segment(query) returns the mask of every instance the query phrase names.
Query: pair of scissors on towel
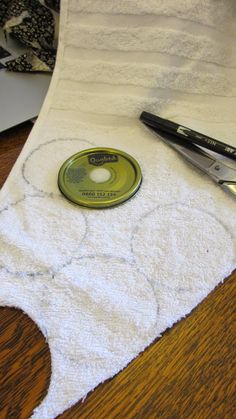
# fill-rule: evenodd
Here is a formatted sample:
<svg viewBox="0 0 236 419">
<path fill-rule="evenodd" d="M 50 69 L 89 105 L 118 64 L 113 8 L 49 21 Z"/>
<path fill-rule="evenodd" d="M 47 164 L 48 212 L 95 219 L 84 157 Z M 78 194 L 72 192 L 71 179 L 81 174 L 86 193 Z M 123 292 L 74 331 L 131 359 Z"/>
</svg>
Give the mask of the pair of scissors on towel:
<svg viewBox="0 0 236 419">
<path fill-rule="evenodd" d="M 218 160 L 201 148 L 196 145 L 196 142 L 202 146 L 222 154 L 226 155 L 234 160 L 236 160 L 235 148 L 224 143 L 218 141 L 186 128 L 147 112 L 143 112 L 140 116 L 140 120 L 161 138 L 166 143 L 177 151 L 186 159 L 195 166 L 206 174 L 224 189 L 232 194 L 236 197 L 236 170 L 228 166 L 219 160 Z M 226 152 L 221 152 L 217 146 L 218 144 Z M 192 134 L 189 139 L 189 133 Z"/>
</svg>

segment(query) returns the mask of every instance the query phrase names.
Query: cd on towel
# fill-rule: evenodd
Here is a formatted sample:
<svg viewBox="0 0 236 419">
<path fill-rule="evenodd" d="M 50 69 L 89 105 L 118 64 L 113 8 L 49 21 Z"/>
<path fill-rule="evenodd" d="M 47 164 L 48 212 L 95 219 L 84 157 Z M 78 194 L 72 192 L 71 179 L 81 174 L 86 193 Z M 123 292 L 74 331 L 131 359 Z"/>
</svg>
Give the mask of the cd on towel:
<svg viewBox="0 0 236 419">
<path fill-rule="evenodd" d="M 67 159 L 59 170 L 58 179 L 58 185 L 60 190 L 65 197 L 76 204 L 92 208 L 108 208 L 119 204 L 129 199 L 136 193 L 140 186 L 142 179 L 141 169 L 137 161 L 130 155 L 120 150 L 109 148 L 91 148 L 79 152 Z"/>
</svg>

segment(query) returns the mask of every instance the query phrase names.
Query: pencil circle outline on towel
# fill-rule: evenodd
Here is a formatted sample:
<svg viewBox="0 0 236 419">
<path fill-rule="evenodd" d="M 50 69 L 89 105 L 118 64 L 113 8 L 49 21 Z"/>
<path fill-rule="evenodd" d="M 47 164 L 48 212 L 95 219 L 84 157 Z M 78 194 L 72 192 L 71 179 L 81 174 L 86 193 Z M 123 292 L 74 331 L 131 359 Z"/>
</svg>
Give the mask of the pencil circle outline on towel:
<svg viewBox="0 0 236 419">
<path fill-rule="evenodd" d="M 40 212 L 39 200 L 37 205 L 36 199 L 41 200 L 42 212 L 44 214 L 47 207 L 45 200 L 49 203 L 48 206 L 49 215 L 51 214 L 55 215 L 55 210 L 58 208 L 61 217 L 54 217 L 54 224 L 51 218 L 42 224 L 47 229 L 41 231 L 41 237 L 37 228 L 37 241 L 35 238 L 36 231 L 30 230 L 30 228 L 36 229 L 36 225 L 28 219 L 24 220 L 25 227 L 21 225 L 19 231 L 13 232 L 13 240 L 14 234 L 19 233 L 18 237 L 22 237 L 22 243 L 21 241 L 16 245 L 6 242 L 4 247 L 10 249 L 12 245 L 20 255 L 23 249 L 25 255 L 26 249 L 24 247 L 24 228 L 26 228 L 26 234 L 36 248 L 32 250 L 38 252 L 44 241 L 45 230 L 49 235 L 48 228 L 50 225 L 54 230 L 57 225 L 56 233 L 57 232 L 55 240 L 56 245 L 51 243 L 47 248 L 46 255 L 46 260 L 41 252 L 41 264 L 45 266 L 44 270 L 38 268 L 36 263 L 32 263 L 32 253 L 28 260 L 28 264 L 32 264 L 31 270 L 23 267 L 27 262 L 27 257 L 8 263 L 5 262 L 1 263 L 0 268 L 5 270 L 7 273 L 19 276 L 27 276 L 31 277 L 40 276 L 47 274 L 55 275 L 55 272 L 71 263 L 73 252 L 78 249 L 86 237 L 88 228 L 86 218 L 83 211 L 78 212 L 76 207 L 62 198 L 61 196 L 56 197 L 48 196 L 37 195 L 26 195 L 21 199 L 0 210 L 0 222 L 1 220 L 1 215 L 6 212 L 6 219 L 10 210 L 20 205 L 23 205 L 23 212 L 28 199 L 34 205 L 30 208 Z M 61 235 L 61 224 L 63 218 L 66 225 L 70 226 L 71 218 L 73 218 L 73 223 L 77 222 L 77 229 L 74 223 L 73 234 L 74 238 L 72 243 L 72 247 L 68 246 L 68 242 L 65 236 L 67 229 Z M 64 218 L 62 216 L 61 209 L 65 209 Z M 55 265 L 55 261 L 59 258 L 60 264 Z M 15 221 L 18 221 L 18 214 L 15 214 Z M 22 264 L 22 269 L 16 269 L 20 264 Z M 3 254 L 3 248 L 1 245 L 1 254 Z M 59 201 L 62 207 L 58 207 Z M 82 233 L 78 237 L 78 231 Z M 71 234 L 69 244 L 72 241 Z M 30 206 L 25 209 L 29 210 Z M 13 219 L 11 224 L 13 227 Z M 51 233 L 50 240 L 53 235 Z M 76 217 L 72 217 L 74 214 Z"/>
<path fill-rule="evenodd" d="M 232 267 L 233 270 L 233 264 L 236 253 L 236 247 L 235 238 L 227 226 L 218 217 L 202 208 L 195 207 L 191 207 L 183 203 L 179 202 L 156 207 L 140 218 L 139 221 L 133 231 L 131 241 L 131 249 L 135 262 L 140 268 L 144 272 L 150 277 L 155 287 L 155 280 L 146 268 L 147 264 L 141 262 L 135 248 L 135 237 L 140 229 L 143 228 L 147 231 L 147 226 L 145 226 L 145 221 L 159 211 L 163 211 L 164 214 L 168 211 L 181 210 L 189 212 L 190 217 L 192 217 L 193 211 L 204 214 L 204 222 L 206 217 L 214 223 L 214 226 L 219 225 L 221 229 L 225 234 L 225 239 L 230 239 L 230 243 L 227 242 L 228 253 L 224 256 L 227 260 L 228 264 L 231 257 Z M 222 259 L 222 255 L 219 248 L 217 252 L 221 254 L 221 258 L 219 257 L 215 258 L 214 253 L 210 258 L 214 259 L 215 273 L 215 277 L 211 279 L 218 282 L 220 276 L 224 273 L 221 273 L 221 267 L 223 272 L 224 263 Z M 212 243 L 218 245 L 216 238 L 216 230 L 214 227 L 212 235 L 212 240 L 206 236 L 204 242 L 205 247 L 208 239 L 208 245 Z M 180 287 L 172 287 L 168 281 L 162 284 L 165 288 L 180 290 Z M 181 292 L 191 292 L 194 290 L 190 287 L 181 287 Z M 209 256 L 215 250 L 209 246 L 209 249 L 205 251 Z M 153 227 L 151 239 L 152 240 L 155 234 L 155 230 Z M 220 265 L 215 266 L 215 260 L 219 261 Z M 157 214 L 156 221 L 159 222 L 160 218 Z M 196 256 L 196 248 L 194 253 L 194 247 L 193 249 L 193 255 Z M 148 267 L 151 268 L 150 257 Z M 168 233 L 166 235 L 166 240 L 168 240 Z M 155 246 L 151 246 L 153 252 Z M 199 229 L 198 221 L 196 227 Z M 197 235 L 197 228 L 194 230 Z M 160 260 L 160 257 L 155 259 Z M 168 249 L 166 249 L 167 253 L 168 255 Z M 199 252 L 203 250 L 200 248 Z M 202 287 L 195 287 L 199 289 Z M 173 260 L 172 256 L 170 260 Z M 226 276 L 229 272 L 225 274 Z M 168 225 L 169 229 L 170 225 Z M 169 234 L 171 234 L 170 230 Z M 220 237 L 222 237 L 221 233 Z M 171 275 L 169 275 L 170 279 Z"/>
<path fill-rule="evenodd" d="M 64 307 L 65 314 L 59 310 L 62 319 L 72 315 L 75 322 L 77 316 L 73 314 L 73 306 L 78 315 L 80 327 L 75 329 L 81 334 L 80 326 L 86 327 L 88 319 L 94 319 L 93 311 L 96 315 L 97 304 L 102 307 L 105 314 L 106 304 L 110 301 L 110 307 L 114 309 L 114 313 L 118 310 L 125 323 L 128 314 L 132 319 L 132 313 L 137 314 L 140 318 L 133 324 L 136 324 L 135 328 L 139 327 L 139 323 L 143 318 L 143 325 L 142 330 L 146 329 L 142 339 L 142 344 L 146 344 L 146 340 L 151 337 L 154 338 L 158 321 L 159 307 L 157 299 L 150 283 L 146 278 L 144 274 L 137 270 L 136 265 L 128 261 L 124 258 L 118 258 L 108 255 L 89 255 L 79 257 L 74 259 L 67 272 L 67 266 L 59 271 L 55 276 L 50 284 L 52 293 L 47 294 L 49 301 L 53 294 L 53 300 L 62 308 Z M 66 340 L 64 344 L 63 338 L 55 338 L 54 333 L 51 339 L 49 334 L 48 338 L 51 351 L 53 342 L 53 350 L 60 349 L 59 352 L 65 356 L 72 362 L 78 363 L 81 359 L 81 353 L 79 357 L 74 357 L 74 348 L 71 349 L 72 340 Z M 102 310 L 99 310 L 100 325 L 109 331 L 109 326 L 112 316 L 104 315 L 101 317 Z M 117 297 L 121 292 L 121 297 L 126 295 L 128 289 L 132 290 L 130 298 L 134 306 L 125 304 L 125 299 L 121 298 L 119 303 Z M 133 274 L 131 280 L 130 276 L 126 277 L 120 277 L 120 268 L 123 264 L 125 271 Z M 99 275 L 99 268 L 103 275 L 103 282 L 96 281 L 96 275 Z M 52 312 L 48 312 L 46 317 L 53 319 L 57 324 L 58 318 L 54 317 Z M 55 304 L 47 304 L 48 310 L 57 310 Z M 63 300 L 64 305 L 60 304 L 59 297 L 55 297 L 57 291 Z M 86 311 L 81 310 L 81 304 L 85 304 Z M 127 308 L 128 313 L 122 311 L 122 305 Z M 98 285 L 99 289 L 93 285 L 95 280 Z M 136 313 L 139 307 L 140 309 L 139 315 Z M 75 346 L 78 347 L 78 343 L 76 339 Z M 68 304 L 70 303 L 70 310 L 68 311 Z M 113 300 L 108 298 L 113 295 Z M 60 327 L 64 330 L 61 322 Z M 85 282 L 83 276 L 87 278 Z M 150 296 L 145 298 L 145 294 Z M 130 330 L 126 328 L 126 333 Z M 99 358 L 100 362 L 104 358 Z"/>
<path fill-rule="evenodd" d="M 114 260 L 122 262 L 134 268 L 137 272 L 137 273 L 141 275 L 149 285 L 151 287 L 153 295 L 156 301 L 157 308 L 156 313 L 158 319 L 159 310 L 159 306 L 158 302 L 153 285 L 151 281 L 145 273 L 140 268 L 134 260 L 133 255 L 130 256 L 132 256 L 132 260 L 127 257 L 128 258 L 121 256 L 114 256 L 113 254 L 101 253 L 90 253 L 85 255 L 77 257 L 73 257 L 70 262 L 69 264 L 65 264 L 60 270 L 58 270 L 56 274 L 60 274 L 60 271 L 68 265 L 73 263 L 73 261 L 76 261 L 88 259 L 93 259 L 102 258 L 108 260 Z"/>
<path fill-rule="evenodd" d="M 58 192 L 58 195 L 60 195 L 60 191 L 57 187 L 57 178 L 58 172 L 62 164 L 68 158 L 76 152 L 76 150 L 78 151 L 89 146 L 93 146 L 96 144 L 91 141 L 85 139 L 75 138 L 59 138 L 57 139 L 53 139 L 41 144 L 32 150 L 30 152 L 24 161 L 21 168 L 22 178 L 23 176 L 24 181 L 36 191 L 47 196 L 49 196 Z M 68 151 L 64 157 L 58 162 L 58 166 L 55 174 L 55 181 L 53 187 L 55 186 L 55 189 L 51 190 L 45 190 L 45 187 L 43 188 L 35 184 L 27 173 L 27 168 L 31 161 L 37 153 L 41 151 L 48 146 L 59 143 L 65 143 L 73 142 L 78 144 L 85 143 L 83 148 L 79 147 L 75 150 Z M 43 165 L 50 167 L 50 163 L 48 164 L 46 159 L 43 160 Z M 33 165 L 33 170 L 35 170 L 36 164 Z M 48 183 L 45 178 L 46 185 L 48 186 Z M 37 171 L 36 176 L 39 175 Z"/>
</svg>

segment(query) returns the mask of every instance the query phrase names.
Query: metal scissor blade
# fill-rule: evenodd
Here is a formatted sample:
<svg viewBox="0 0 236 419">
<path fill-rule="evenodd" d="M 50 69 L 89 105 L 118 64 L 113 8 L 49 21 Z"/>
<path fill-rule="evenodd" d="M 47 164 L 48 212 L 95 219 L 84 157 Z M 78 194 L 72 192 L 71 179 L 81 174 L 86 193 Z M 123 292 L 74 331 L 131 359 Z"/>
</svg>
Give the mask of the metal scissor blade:
<svg viewBox="0 0 236 419">
<path fill-rule="evenodd" d="M 197 146 L 193 144 L 186 143 L 186 142 L 179 139 L 173 135 L 154 129 L 156 128 L 148 127 L 156 134 L 166 143 L 177 151 L 190 162 L 212 178 L 216 182 L 223 185 L 227 183 L 232 184 L 229 188 L 231 192 L 235 194 L 235 191 L 233 191 L 233 186 L 236 185 L 236 171 L 215 158 Z"/>
<path fill-rule="evenodd" d="M 215 161 L 214 158 L 212 158 L 206 153 L 198 147 L 192 144 L 188 144 L 187 147 L 181 140 L 179 141 L 173 136 L 168 134 L 164 134 L 157 132 L 163 141 L 176 150 L 189 161 L 200 169 L 206 172 L 207 172 Z"/>
<path fill-rule="evenodd" d="M 221 186 L 227 191 L 232 193 L 232 194 L 236 196 L 236 183 L 224 182 Z"/>
</svg>

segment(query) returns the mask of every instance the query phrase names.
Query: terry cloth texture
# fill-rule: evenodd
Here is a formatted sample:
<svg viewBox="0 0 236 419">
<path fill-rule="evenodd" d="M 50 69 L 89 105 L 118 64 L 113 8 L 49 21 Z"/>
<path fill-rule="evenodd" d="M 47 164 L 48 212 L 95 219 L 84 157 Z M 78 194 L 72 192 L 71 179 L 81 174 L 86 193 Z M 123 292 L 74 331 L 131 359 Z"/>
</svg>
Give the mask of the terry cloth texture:
<svg viewBox="0 0 236 419">
<path fill-rule="evenodd" d="M 85 396 L 90 390 L 122 369 L 168 327 L 189 313 L 215 286 L 226 278 L 235 267 L 235 235 L 236 231 L 235 200 L 207 177 L 191 166 L 139 122 L 139 115 L 143 109 L 236 145 L 236 51 L 235 36 L 236 0 L 165 0 L 64 0 L 62 4 L 59 54 L 50 90 L 39 118 L 1 193 L 0 214 L 1 252 L 0 257 L 0 304 L 20 307 L 37 323 L 47 339 L 51 352 L 52 370 L 51 381 L 47 396 L 34 413 L 34 419 L 53 418 Z M 65 160 L 76 152 L 93 146 L 118 148 L 132 155 L 140 163 L 144 181 L 135 196 L 122 205 L 104 210 L 91 210 L 74 205 L 61 196 L 57 186 L 57 172 Z"/>
</svg>

